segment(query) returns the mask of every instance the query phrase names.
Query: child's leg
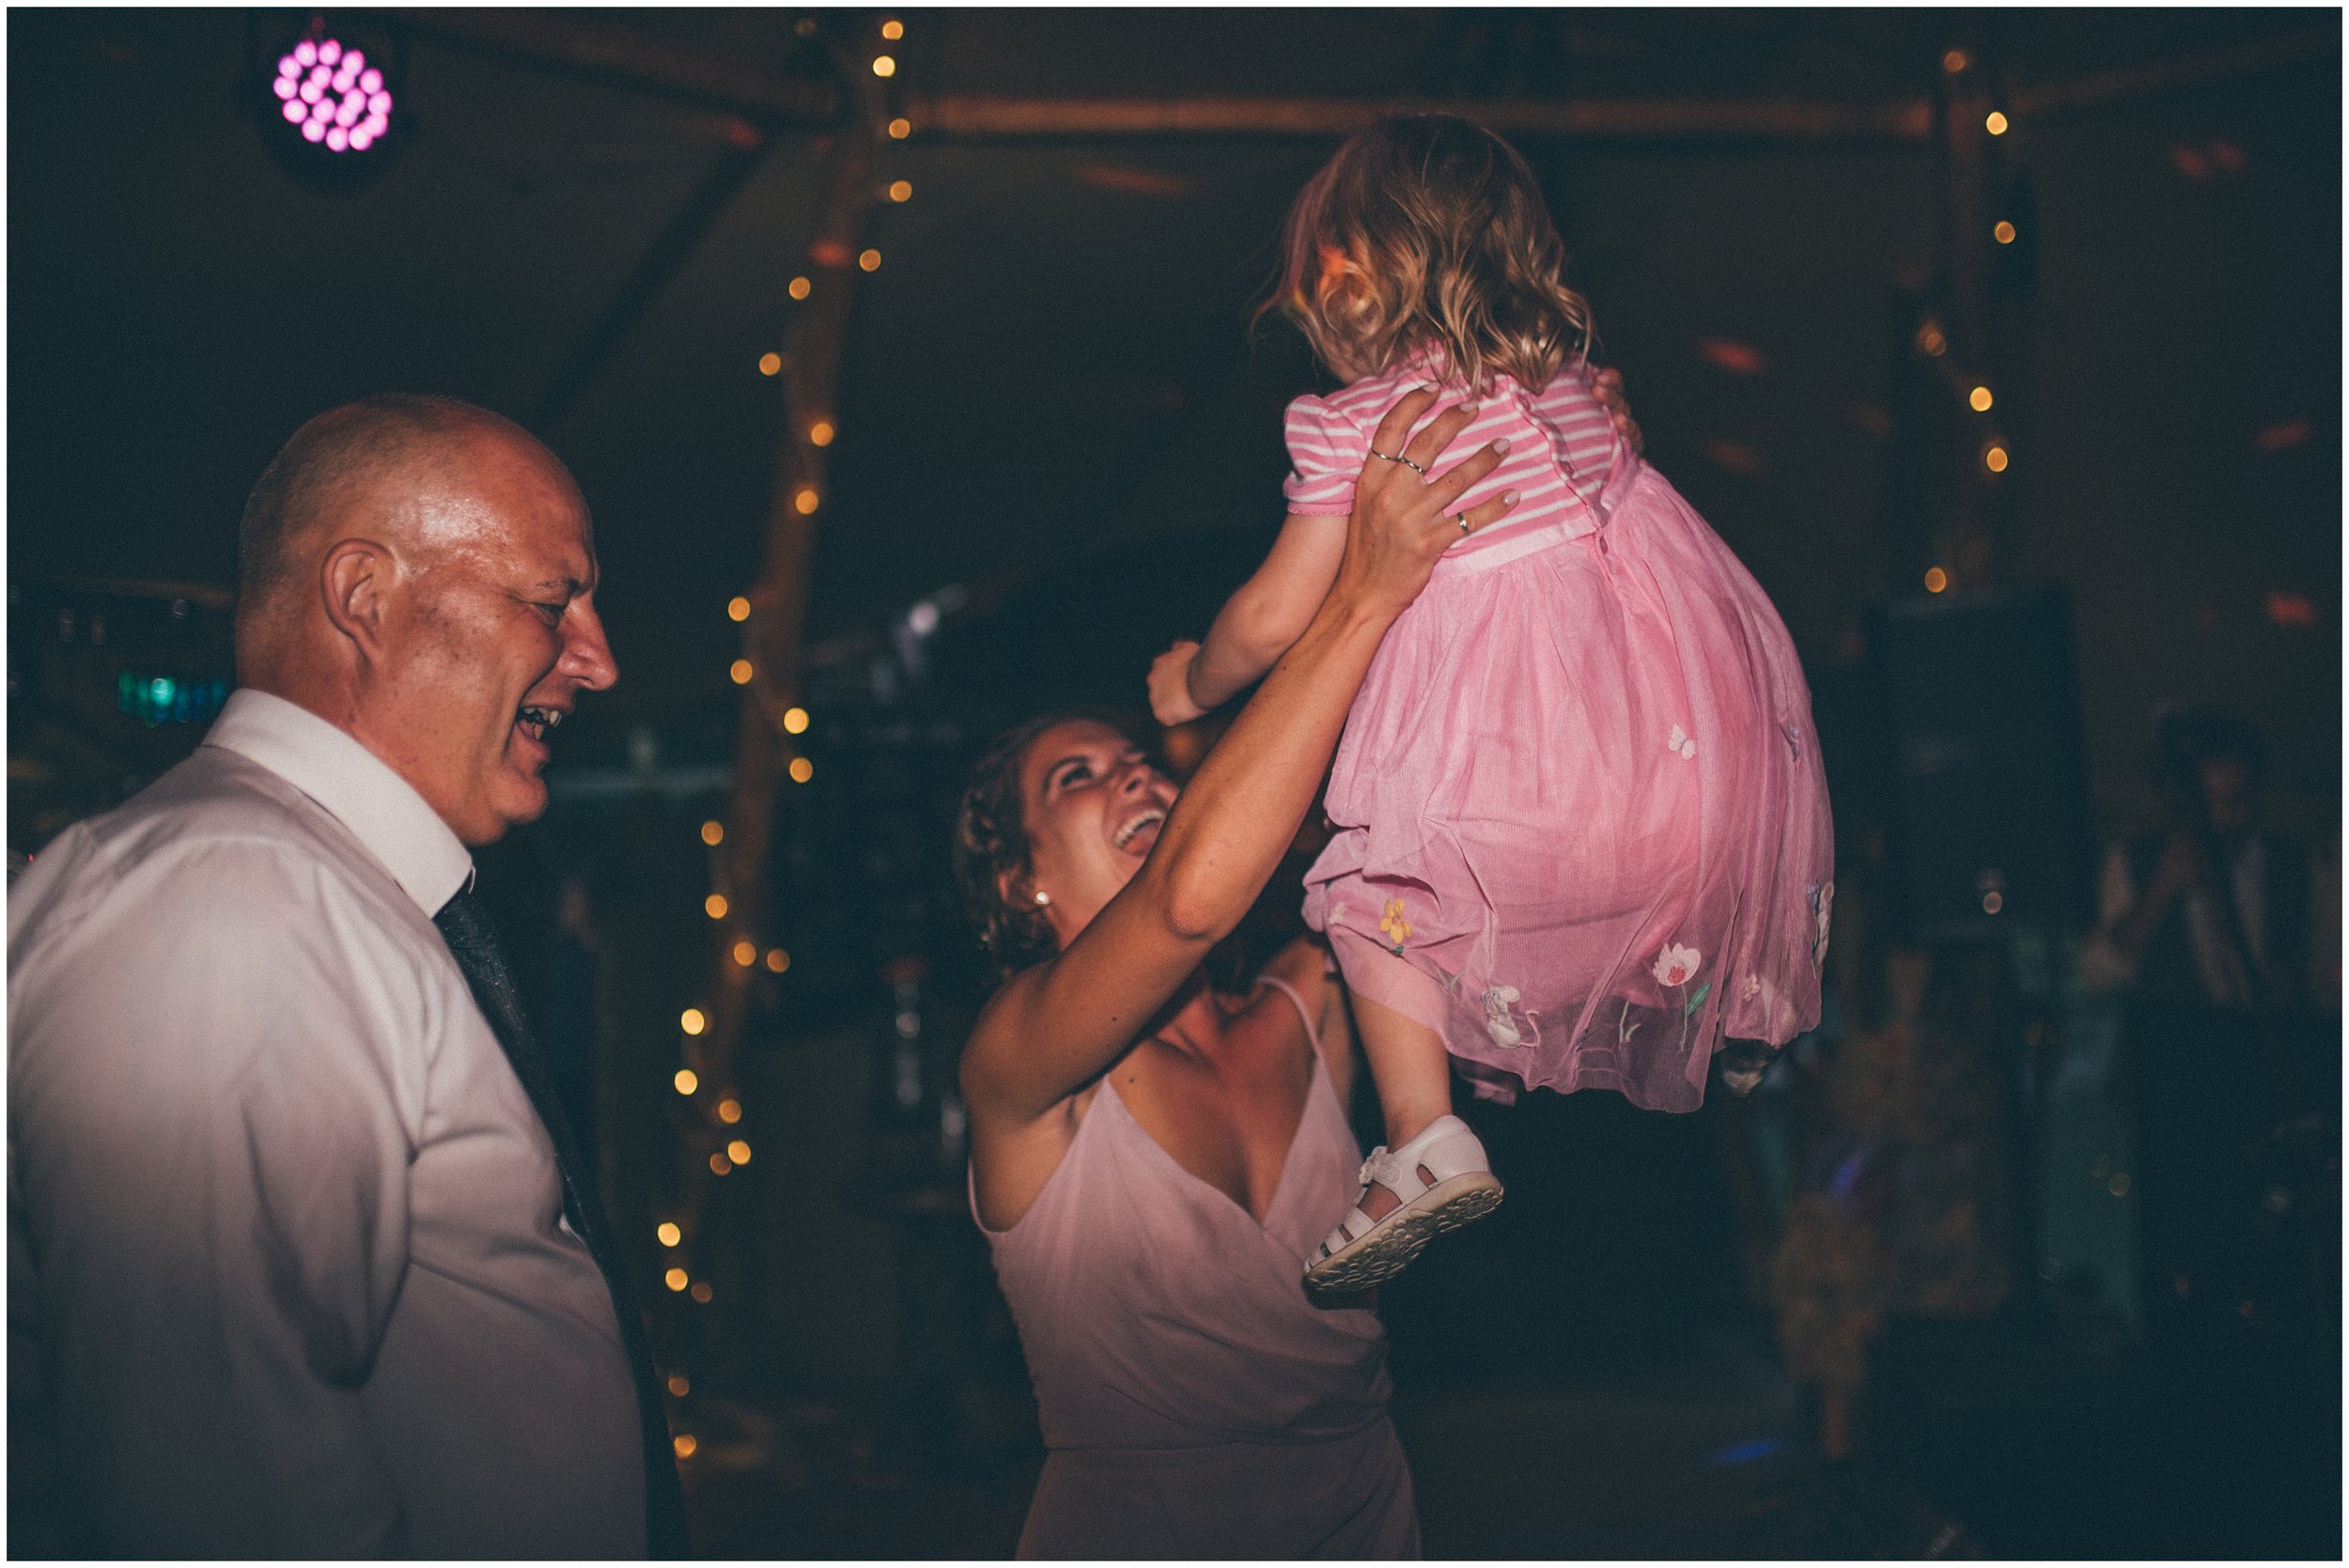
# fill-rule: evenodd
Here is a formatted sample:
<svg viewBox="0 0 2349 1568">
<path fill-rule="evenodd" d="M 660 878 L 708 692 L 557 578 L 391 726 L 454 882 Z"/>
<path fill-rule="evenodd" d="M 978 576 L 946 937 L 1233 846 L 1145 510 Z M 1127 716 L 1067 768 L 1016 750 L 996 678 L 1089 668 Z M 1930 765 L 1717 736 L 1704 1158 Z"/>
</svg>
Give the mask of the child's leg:
<svg viewBox="0 0 2349 1568">
<path fill-rule="evenodd" d="M 1451 1113 L 1451 1071 L 1447 1053 L 1439 1032 L 1357 992 L 1352 999 L 1353 1016 L 1378 1094 L 1389 1149 L 1401 1149 L 1437 1118 Z M 1392 1210 L 1399 1200 L 1381 1184 L 1372 1183 L 1361 1206 L 1373 1220 Z"/>
</svg>

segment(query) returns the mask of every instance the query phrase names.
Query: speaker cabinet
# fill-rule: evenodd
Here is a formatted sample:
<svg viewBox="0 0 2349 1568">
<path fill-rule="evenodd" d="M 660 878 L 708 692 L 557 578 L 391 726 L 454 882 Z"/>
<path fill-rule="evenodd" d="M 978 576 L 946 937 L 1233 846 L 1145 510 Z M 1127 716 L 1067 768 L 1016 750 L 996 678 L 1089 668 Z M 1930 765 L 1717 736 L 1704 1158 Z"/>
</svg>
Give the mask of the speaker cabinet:
<svg viewBox="0 0 2349 1568">
<path fill-rule="evenodd" d="M 2082 928 L 2093 919 L 2093 834 L 2071 607 L 2065 589 L 2051 585 L 1877 604 L 1867 613 L 1868 652 L 1884 708 L 1891 789 L 1890 832 L 1896 909 L 1911 940 L 1995 939 L 2019 923 L 2051 930 Z"/>
</svg>

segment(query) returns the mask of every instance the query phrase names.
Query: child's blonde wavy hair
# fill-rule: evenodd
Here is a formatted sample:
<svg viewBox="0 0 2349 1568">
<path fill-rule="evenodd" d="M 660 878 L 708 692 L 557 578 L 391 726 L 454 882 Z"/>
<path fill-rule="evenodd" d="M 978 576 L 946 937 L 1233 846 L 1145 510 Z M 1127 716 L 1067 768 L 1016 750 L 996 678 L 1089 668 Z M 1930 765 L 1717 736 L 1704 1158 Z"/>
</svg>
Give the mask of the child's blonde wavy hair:
<svg viewBox="0 0 2349 1568">
<path fill-rule="evenodd" d="M 1592 332 L 1587 303 L 1562 280 L 1566 256 L 1532 169 L 1517 151 L 1487 129 L 1456 116 L 1427 114 L 1386 117 L 1348 138 L 1301 191 L 1287 216 L 1277 290 L 1256 314 L 1278 309 L 1296 322 L 1323 364 L 1348 382 L 1392 368 L 1424 346 L 1437 350 L 1448 378 L 1482 394 L 1498 371 L 1536 391 L 1588 351 Z"/>
</svg>

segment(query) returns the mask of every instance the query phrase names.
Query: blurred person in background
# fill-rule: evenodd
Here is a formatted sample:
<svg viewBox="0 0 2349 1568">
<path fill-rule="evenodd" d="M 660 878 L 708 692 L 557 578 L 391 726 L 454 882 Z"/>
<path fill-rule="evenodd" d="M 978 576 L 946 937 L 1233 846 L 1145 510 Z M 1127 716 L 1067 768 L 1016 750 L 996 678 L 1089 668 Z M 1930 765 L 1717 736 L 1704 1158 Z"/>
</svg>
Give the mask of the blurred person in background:
<svg viewBox="0 0 2349 1568">
<path fill-rule="evenodd" d="M 2297 1117 L 2335 1118 L 2340 1082 L 2337 870 L 2326 874 L 2299 840 L 2263 826 L 2266 746 L 2251 724 L 2230 712 L 2175 711 L 2163 719 L 2153 770 L 2167 823 L 2112 846 L 2102 869 L 2099 926 L 2081 952 L 2082 981 L 2092 990 L 2121 999 L 2127 1097 L 2136 1121 L 2141 1305 L 2156 1336 L 2174 1332 L 2204 1307 L 2234 1312 L 2236 1292 L 2212 1289 L 2239 1221 L 2233 1214 L 2261 1143 Z"/>
</svg>

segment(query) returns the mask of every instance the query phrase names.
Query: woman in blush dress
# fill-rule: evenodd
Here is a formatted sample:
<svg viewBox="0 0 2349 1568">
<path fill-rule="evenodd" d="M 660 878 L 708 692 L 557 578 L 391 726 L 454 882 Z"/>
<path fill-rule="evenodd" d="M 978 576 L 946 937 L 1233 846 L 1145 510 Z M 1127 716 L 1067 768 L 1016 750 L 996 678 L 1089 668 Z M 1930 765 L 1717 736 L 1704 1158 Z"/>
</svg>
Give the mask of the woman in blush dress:
<svg viewBox="0 0 2349 1568">
<path fill-rule="evenodd" d="M 1334 583 L 1307 629 L 1181 792 L 1115 727 L 1087 719 L 1037 720 L 1006 735 L 976 769 L 957 823 L 957 870 L 980 937 L 1008 978 L 986 1006 L 966 1048 L 960 1075 L 972 1122 L 971 1194 L 1032 1368 L 1049 1453 L 1019 1548 L 1025 1558 L 1401 1558 L 1419 1550 L 1409 1476 L 1389 1416 L 1384 1332 L 1361 1300 L 1309 1300 L 1299 1275 L 1331 1210 L 1351 1197 L 1361 1157 L 1343 1111 L 1352 1066 L 1345 1001 L 1322 950 L 1301 941 L 1275 957 L 1251 993 L 1218 994 L 1200 966 L 1268 881 L 1315 797 L 1354 695 L 1388 627 L 1420 591 L 1445 548 L 1460 539 L 1458 497 L 1499 460 L 1487 448 L 1426 481 L 1397 464 L 1363 474 Z M 1383 445 L 1432 467 L 1469 416 L 1449 411 L 1411 434 L 1435 399 L 1423 391 L 1399 400 L 1378 427 Z M 1471 530 L 1505 516 L 1515 500 L 1500 495 L 1465 512 Z"/>
</svg>

